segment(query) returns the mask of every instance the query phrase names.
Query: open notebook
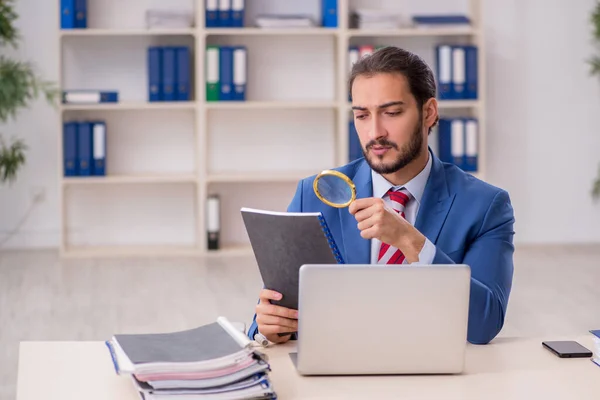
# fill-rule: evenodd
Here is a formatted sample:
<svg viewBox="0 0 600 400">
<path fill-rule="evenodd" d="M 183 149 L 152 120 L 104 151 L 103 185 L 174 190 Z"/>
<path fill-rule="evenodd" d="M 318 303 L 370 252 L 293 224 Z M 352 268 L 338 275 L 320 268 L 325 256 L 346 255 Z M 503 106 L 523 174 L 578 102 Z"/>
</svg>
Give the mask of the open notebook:
<svg viewBox="0 0 600 400">
<path fill-rule="evenodd" d="M 343 264 L 344 262 L 338 247 L 331 234 L 321 212 L 294 213 L 290 212 L 278 212 L 248 208 L 242 208 L 241 213 L 258 266 L 265 287 L 283 294 L 283 299 L 272 303 L 298 310 L 299 268 L 305 264 Z"/>
</svg>

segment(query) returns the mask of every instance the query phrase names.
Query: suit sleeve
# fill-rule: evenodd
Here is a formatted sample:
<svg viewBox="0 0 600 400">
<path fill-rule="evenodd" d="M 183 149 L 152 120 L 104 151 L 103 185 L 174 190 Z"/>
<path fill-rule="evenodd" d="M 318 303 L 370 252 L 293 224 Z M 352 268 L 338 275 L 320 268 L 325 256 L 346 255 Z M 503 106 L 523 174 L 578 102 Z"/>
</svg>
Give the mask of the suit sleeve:
<svg viewBox="0 0 600 400">
<path fill-rule="evenodd" d="M 512 284 L 513 270 L 513 255 L 514 251 L 513 236 L 514 215 L 512 206 L 507 192 L 501 191 L 496 195 L 487 211 L 476 239 L 467 248 L 462 263 L 469 265 L 471 269 L 471 292 L 470 296 L 467 340 L 474 344 L 487 344 L 497 336 L 503 326 Z M 433 264 L 454 264 L 452 260 L 437 247 Z"/>
<path fill-rule="evenodd" d="M 302 180 L 298 183 L 295 194 L 291 202 L 288 207 L 287 212 L 302 212 L 302 200 L 303 182 Z M 254 314 L 253 319 L 251 325 L 248 330 L 248 337 L 252 340 L 254 340 L 254 337 L 258 331 L 256 320 L 256 314 Z M 296 339 L 296 334 L 292 334 L 292 339 Z"/>
</svg>

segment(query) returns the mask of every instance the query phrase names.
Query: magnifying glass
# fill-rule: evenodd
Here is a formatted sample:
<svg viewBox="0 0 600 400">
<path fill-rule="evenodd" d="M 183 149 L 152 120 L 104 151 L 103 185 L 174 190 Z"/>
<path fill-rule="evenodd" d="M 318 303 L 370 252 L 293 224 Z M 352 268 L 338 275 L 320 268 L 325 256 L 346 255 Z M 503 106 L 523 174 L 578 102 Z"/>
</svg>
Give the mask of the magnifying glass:
<svg viewBox="0 0 600 400">
<path fill-rule="evenodd" d="M 340 208 L 348 207 L 356 198 L 356 189 L 354 184 L 351 179 L 341 172 L 333 170 L 325 170 L 317 175 L 313 183 L 313 188 L 316 195 L 322 202 L 333 207 Z"/>
</svg>

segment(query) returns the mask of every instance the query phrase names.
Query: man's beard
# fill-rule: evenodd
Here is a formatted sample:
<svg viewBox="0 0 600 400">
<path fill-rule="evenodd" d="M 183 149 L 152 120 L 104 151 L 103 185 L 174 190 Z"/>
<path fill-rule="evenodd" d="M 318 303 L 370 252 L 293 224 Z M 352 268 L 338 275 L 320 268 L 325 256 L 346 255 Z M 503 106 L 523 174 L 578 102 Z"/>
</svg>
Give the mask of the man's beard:
<svg viewBox="0 0 600 400">
<path fill-rule="evenodd" d="M 379 164 L 375 165 L 368 155 L 368 151 L 374 146 L 388 146 L 398 150 L 398 145 L 383 138 L 371 141 L 364 147 L 366 148 L 363 152 L 365 159 L 371 168 L 376 172 L 380 174 L 387 174 L 394 173 L 408 165 L 417 158 L 420 154 L 423 141 L 421 124 L 422 126 L 422 119 L 421 116 L 411 136 L 409 141 L 402 149 L 399 153 L 395 161 L 387 164 Z M 385 156 L 373 156 L 380 160 Z"/>
</svg>

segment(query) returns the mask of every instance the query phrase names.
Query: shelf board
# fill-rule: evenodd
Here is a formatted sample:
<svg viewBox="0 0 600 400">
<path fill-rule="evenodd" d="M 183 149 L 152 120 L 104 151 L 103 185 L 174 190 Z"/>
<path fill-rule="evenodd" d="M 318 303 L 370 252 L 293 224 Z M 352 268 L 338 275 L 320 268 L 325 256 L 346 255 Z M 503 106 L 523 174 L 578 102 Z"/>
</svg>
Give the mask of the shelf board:
<svg viewBox="0 0 600 400">
<path fill-rule="evenodd" d="M 134 110 L 182 110 L 195 109 L 196 103 L 192 101 L 186 102 L 180 101 L 182 102 L 121 102 L 117 103 L 77 104 L 61 104 L 61 109 L 64 111 L 77 111 L 100 110 L 121 110 L 125 111 Z"/>
<path fill-rule="evenodd" d="M 225 173 L 209 174 L 207 180 L 210 183 L 233 183 L 256 182 L 275 182 L 279 183 L 296 182 L 302 179 L 316 174 L 321 171 L 289 172 L 274 173 L 270 172 L 260 172 L 258 171 L 253 173 Z"/>
<path fill-rule="evenodd" d="M 174 29 L 96 29 L 89 28 L 85 29 L 66 29 L 60 31 L 60 37 L 79 37 L 102 36 L 110 36 L 108 37 L 117 36 L 195 36 L 196 30 L 192 28 Z"/>
<path fill-rule="evenodd" d="M 475 35 L 479 32 L 477 29 L 470 27 L 442 27 L 438 28 L 410 28 L 388 29 L 349 29 L 348 32 L 349 37 L 371 37 L 375 36 L 380 37 L 390 37 L 413 36 L 456 36 Z"/>
<path fill-rule="evenodd" d="M 324 28 L 320 27 L 304 28 L 266 28 L 246 27 L 244 28 L 213 28 L 205 29 L 205 34 L 213 36 L 226 35 L 230 36 L 233 35 L 270 36 L 293 35 L 300 36 L 306 35 L 313 36 L 317 35 L 330 36 L 336 35 L 338 28 Z"/>
<path fill-rule="evenodd" d="M 334 101 L 324 101 L 320 100 L 310 101 L 288 101 L 285 100 L 281 101 L 224 101 L 206 102 L 206 108 L 219 110 L 220 109 L 311 109 L 336 108 L 338 103 Z"/>
<path fill-rule="evenodd" d="M 123 257 L 192 257 L 200 256 L 202 253 L 198 247 L 192 246 L 159 245 L 135 246 L 125 246 L 119 245 L 117 246 L 68 246 L 63 251 L 63 256 L 67 258 L 90 258 Z"/>
<path fill-rule="evenodd" d="M 122 184 L 167 183 L 196 183 L 198 178 L 193 174 L 174 174 L 170 175 L 166 174 L 151 174 L 147 175 L 130 175 L 100 176 L 78 177 L 65 177 L 62 179 L 63 185 L 67 186 L 78 185 L 99 185 Z"/>
</svg>

